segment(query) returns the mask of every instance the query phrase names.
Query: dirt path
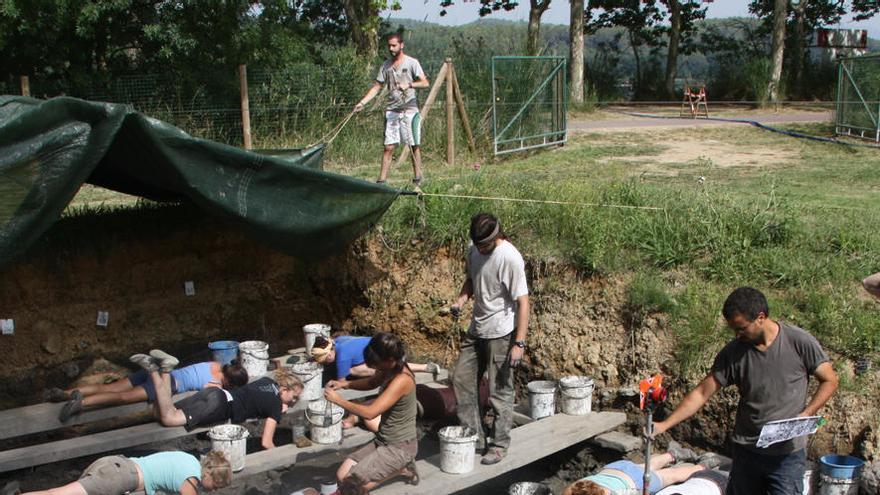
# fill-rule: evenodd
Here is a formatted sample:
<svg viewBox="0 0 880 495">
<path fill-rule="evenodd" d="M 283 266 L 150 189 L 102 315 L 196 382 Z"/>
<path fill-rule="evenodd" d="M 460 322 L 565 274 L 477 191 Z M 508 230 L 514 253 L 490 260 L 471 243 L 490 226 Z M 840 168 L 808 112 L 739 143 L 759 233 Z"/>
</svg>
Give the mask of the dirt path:
<svg viewBox="0 0 880 495">
<path fill-rule="evenodd" d="M 715 120 L 679 118 L 657 118 L 641 117 L 625 113 L 620 113 L 618 118 L 592 120 L 581 118 L 568 120 L 568 129 L 572 131 L 586 131 L 590 132 L 608 130 L 634 129 L 645 128 L 669 128 L 687 126 L 715 126 L 734 125 L 738 123 Z M 722 118 L 729 119 L 753 120 L 766 124 L 793 123 L 826 122 L 832 120 L 833 114 L 829 111 L 822 112 L 794 112 L 777 114 L 773 113 L 745 113 L 741 115 L 726 115 Z"/>
</svg>

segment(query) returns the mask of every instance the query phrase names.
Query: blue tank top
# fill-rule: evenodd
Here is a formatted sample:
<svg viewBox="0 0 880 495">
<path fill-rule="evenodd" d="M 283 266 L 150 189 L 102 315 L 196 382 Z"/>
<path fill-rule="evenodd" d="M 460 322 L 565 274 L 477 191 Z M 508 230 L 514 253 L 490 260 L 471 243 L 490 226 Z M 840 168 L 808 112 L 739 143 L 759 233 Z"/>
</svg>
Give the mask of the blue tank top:
<svg viewBox="0 0 880 495">
<path fill-rule="evenodd" d="M 170 494 L 179 493 L 181 487 L 186 480 L 191 477 L 201 480 L 201 467 L 199 461 L 193 456 L 184 452 L 171 451 L 162 452 L 139 458 L 131 458 L 141 469 L 143 476 L 146 495 L 154 495 L 157 490 Z"/>
<path fill-rule="evenodd" d="M 369 343 L 372 337 L 341 336 L 334 339 L 336 353 L 335 362 L 337 374 L 337 379 L 342 379 L 348 376 L 352 367 L 359 365 L 364 363 L 364 349 Z"/>
<path fill-rule="evenodd" d="M 204 388 L 210 382 L 214 379 L 211 370 L 212 362 L 204 362 L 171 371 L 171 375 L 175 383 L 177 392 L 181 393 L 189 391 L 198 391 Z"/>
</svg>

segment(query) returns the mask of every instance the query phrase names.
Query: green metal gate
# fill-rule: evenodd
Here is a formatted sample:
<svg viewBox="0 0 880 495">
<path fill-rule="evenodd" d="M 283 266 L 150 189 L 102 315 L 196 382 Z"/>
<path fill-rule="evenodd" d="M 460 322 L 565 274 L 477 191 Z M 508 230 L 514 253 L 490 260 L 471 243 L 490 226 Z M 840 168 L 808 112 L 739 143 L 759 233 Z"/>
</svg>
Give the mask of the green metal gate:
<svg viewBox="0 0 880 495">
<path fill-rule="evenodd" d="M 566 110 L 567 106 L 566 57 L 542 56 L 496 56 L 492 58 L 493 136 L 494 154 L 497 155 L 565 143 L 567 138 Z"/>
<path fill-rule="evenodd" d="M 838 61 L 838 77 L 836 111 L 836 123 L 835 132 L 839 135 L 847 135 L 880 142 L 880 56 L 864 56 L 860 57 L 843 58 Z"/>
</svg>

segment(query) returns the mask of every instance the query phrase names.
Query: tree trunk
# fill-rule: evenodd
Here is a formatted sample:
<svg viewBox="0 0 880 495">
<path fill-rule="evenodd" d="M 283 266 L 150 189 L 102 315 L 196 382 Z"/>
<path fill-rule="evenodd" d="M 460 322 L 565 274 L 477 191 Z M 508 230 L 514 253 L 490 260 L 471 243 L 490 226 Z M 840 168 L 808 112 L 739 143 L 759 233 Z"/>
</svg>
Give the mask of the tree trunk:
<svg viewBox="0 0 880 495">
<path fill-rule="evenodd" d="M 805 11 L 809 0 L 800 0 L 794 10 L 796 22 L 795 25 L 795 32 L 793 48 L 794 48 L 794 53 L 791 59 L 794 65 L 793 70 L 793 76 L 794 87 L 800 96 L 805 96 L 800 93 L 803 87 L 802 83 L 804 62 L 804 54 L 806 42 L 805 38 L 806 34 L 805 27 Z"/>
<path fill-rule="evenodd" d="M 378 53 L 378 27 L 379 11 L 374 6 L 372 0 L 344 0 L 344 8 L 351 34 L 351 38 L 355 46 L 358 56 L 365 58 L 371 64 Z"/>
<path fill-rule="evenodd" d="M 632 31 L 628 31 L 631 47 L 633 51 L 636 72 L 633 87 L 633 99 L 637 99 L 640 95 L 641 91 L 641 69 L 639 49 L 639 44 L 636 43 L 636 34 Z"/>
<path fill-rule="evenodd" d="M 573 104 L 581 104 L 584 100 L 584 0 L 571 0 L 570 27 L 570 102 Z"/>
<path fill-rule="evenodd" d="M 549 7 L 551 0 L 530 0 L 530 5 L 528 27 L 526 49 L 526 54 L 530 56 L 534 56 L 539 54 L 540 35 L 540 28 L 541 18 L 543 14 Z"/>
<path fill-rule="evenodd" d="M 677 63 L 681 32 L 681 7 L 678 0 L 668 0 L 668 6 L 671 15 L 670 22 L 671 22 L 669 35 L 665 81 L 665 88 L 667 96 L 670 100 L 675 100 L 675 80 L 677 72 Z"/>
<path fill-rule="evenodd" d="M 772 47 L 771 50 L 771 67 L 768 84 L 767 93 L 769 100 L 774 103 L 778 102 L 780 94 L 779 93 L 783 62 L 788 0 L 774 0 Z"/>
</svg>

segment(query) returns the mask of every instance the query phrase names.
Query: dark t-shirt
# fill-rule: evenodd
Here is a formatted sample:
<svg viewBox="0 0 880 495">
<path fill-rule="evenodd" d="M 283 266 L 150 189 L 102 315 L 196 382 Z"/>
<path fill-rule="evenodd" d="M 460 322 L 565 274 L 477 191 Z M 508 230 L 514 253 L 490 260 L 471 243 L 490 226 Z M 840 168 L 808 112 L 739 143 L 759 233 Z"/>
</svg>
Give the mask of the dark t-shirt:
<svg viewBox="0 0 880 495">
<path fill-rule="evenodd" d="M 759 351 L 752 344 L 736 339 L 727 344 L 716 357 L 711 372 L 722 386 L 736 385 L 741 395 L 738 406 L 732 441 L 751 451 L 768 455 L 786 454 L 805 448 L 807 437 L 800 437 L 763 448 L 755 447 L 762 427 L 767 422 L 795 417 L 802 412 L 806 404 L 809 375 L 814 373 L 818 365 L 830 360 L 816 339 L 804 330 L 784 322 L 779 322 L 779 334 L 767 350 Z"/>
<path fill-rule="evenodd" d="M 277 423 L 281 421 L 282 407 L 279 386 L 271 378 L 263 377 L 243 387 L 239 387 L 228 392 L 234 397 L 231 403 L 231 422 L 239 423 L 248 419 L 259 418 L 273 418 Z"/>
</svg>

